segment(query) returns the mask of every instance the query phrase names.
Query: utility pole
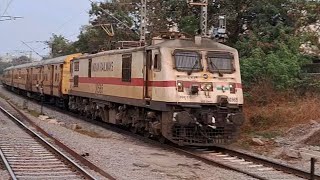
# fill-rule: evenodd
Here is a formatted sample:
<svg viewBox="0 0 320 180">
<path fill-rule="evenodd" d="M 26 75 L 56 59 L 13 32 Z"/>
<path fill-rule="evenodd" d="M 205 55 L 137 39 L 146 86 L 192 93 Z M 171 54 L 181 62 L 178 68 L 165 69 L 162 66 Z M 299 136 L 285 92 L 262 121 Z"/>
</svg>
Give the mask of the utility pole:
<svg viewBox="0 0 320 180">
<path fill-rule="evenodd" d="M 141 0 L 141 18 L 140 33 L 140 42 L 145 42 L 146 38 L 146 33 L 147 17 L 147 0 Z"/>
<path fill-rule="evenodd" d="M 201 6 L 201 11 L 200 24 L 201 34 L 203 37 L 207 37 L 209 36 L 208 33 L 208 24 L 207 26 L 208 20 L 208 0 L 197 0 L 199 1 L 195 0 L 196 1 L 192 0 L 187 0 L 187 3 L 192 6 Z"/>
</svg>

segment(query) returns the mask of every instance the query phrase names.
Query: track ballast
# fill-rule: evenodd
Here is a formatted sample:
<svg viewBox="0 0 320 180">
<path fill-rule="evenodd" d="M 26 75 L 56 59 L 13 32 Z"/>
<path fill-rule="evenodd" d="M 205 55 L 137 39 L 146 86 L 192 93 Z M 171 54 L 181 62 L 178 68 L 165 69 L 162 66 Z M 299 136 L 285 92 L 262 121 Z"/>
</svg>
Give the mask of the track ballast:
<svg viewBox="0 0 320 180">
<path fill-rule="evenodd" d="M 3 162 L 10 175 L 13 180 L 20 179 L 71 179 L 96 179 L 79 165 L 49 143 L 35 132 L 29 128 L 4 108 L 0 106 L 0 122 L 2 128 L 0 132 L 0 155 Z"/>
</svg>

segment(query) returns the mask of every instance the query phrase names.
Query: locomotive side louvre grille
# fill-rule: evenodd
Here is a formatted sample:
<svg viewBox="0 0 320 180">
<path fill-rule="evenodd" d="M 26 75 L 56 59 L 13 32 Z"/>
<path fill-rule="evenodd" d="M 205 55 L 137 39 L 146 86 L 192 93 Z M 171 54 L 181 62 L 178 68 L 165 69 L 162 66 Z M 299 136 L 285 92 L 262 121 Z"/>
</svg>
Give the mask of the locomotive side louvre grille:
<svg viewBox="0 0 320 180">
<path fill-rule="evenodd" d="M 124 54 L 126 55 L 122 55 L 122 81 L 125 82 L 131 82 L 131 76 L 132 60 L 132 55 L 130 54 Z"/>
</svg>

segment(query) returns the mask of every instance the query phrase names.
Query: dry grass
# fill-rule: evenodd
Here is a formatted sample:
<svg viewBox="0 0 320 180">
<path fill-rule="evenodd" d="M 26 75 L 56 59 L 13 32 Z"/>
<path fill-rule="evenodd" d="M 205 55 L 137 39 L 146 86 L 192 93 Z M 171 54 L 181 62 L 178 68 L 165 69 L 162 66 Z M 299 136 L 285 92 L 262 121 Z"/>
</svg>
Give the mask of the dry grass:
<svg viewBox="0 0 320 180">
<path fill-rule="evenodd" d="M 257 131 L 270 130 L 277 130 L 275 131 L 283 130 L 287 130 L 292 127 L 296 125 L 310 122 L 312 120 L 320 121 L 320 100 L 319 102 L 320 97 L 311 96 L 309 97 L 305 97 L 289 99 L 285 102 L 281 102 L 274 101 L 264 106 L 249 105 L 245 105 L 244 110 L 247 120 L 245 126 L 253 128 L 253 130 Z"/>
<path fill-rule="evenodd" d="M 245 97 L 244 113 L 246 117 L 246 121 L 242 128 L 242 132 L 240 140 L 241 146 L 245 148 L 250 147 L 251 138 L 255 136 L 260 136 L 267 139 L 272 139 L 278 136 L 284 135 L 291 128 L 301 124 L 310 123 L 310 120 L 314 120 L 320 122 L 320 95 L 315 94 L 311 94 L 304 96 L 300 96 L 293 92 L 280 92 L 273 89 L 267 83 L 263 83 L 252 89 L 246 91 L 250 95 Z"/>
<path fill-rule="evenodd" d="M 110 138 L 105 136 L 104 136 L 96 132 L 92 131 L 88 131 L 84 129 L 75 129 L 74 131 L 78 132 L 79 133 L 90 137 L 97 138 Z"/>
<path fill-rule="evenodd" d="M 0 98 L 7 100 L 11 99 L 7 97 L 0 92 Z"/>
<path fill-rule="evenodd" d="M 37 118 L 41 115 L 41 113 L 37 111 L 33 110 L 28 110 L 29 114 Z M 21 106 L 20 109 L 22 109 Z"/>
</svg>

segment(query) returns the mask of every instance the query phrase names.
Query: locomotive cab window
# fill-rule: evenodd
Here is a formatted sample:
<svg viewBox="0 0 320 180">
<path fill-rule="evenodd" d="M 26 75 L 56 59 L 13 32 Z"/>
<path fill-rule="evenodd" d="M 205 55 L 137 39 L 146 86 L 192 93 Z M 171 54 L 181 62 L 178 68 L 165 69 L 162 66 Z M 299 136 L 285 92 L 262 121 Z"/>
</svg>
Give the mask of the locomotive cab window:
<svg viewBox="0 0 320 180">
<path fill-rule="evenodd" d="M 155 54 L 154 57 L 154 70 L 157 71 L 161 71 L 161 58 L 159 54 Z"/>
<path fill-rule="evenodd" d="M 198 72 L 202 70 L 201 58 L 199 53 L 198 52 L 188 51 L 179 51 L 181 50 L 174 52 L 175 65 L 175 69 L 176 69 L 179 71 L 189 71 Z"/>
<path fill-rule="evenodd" d="M 91 78 L 92 74 L 91 75 L 92 67 L 92 59 L 89 59 L 88 64 L 88 78 Z"/>
<path fill-rule="evenodd" d="M 131 82 L 131 76 L 132 60 L 132 56 L 131 54 L 129 55 L 123 55 L 122 58 L 122 81 L 125 82 Z"/>
<path fill-rule="evenodd" d="M 231 53 L 227 52 L 208 52 L 207 59 L 208 66 L 208 70 L 212 73 L 218 72 L 221 73 L 233 73 L 234 71 L 233 63 L 234 57 Z"/>
</svg>

